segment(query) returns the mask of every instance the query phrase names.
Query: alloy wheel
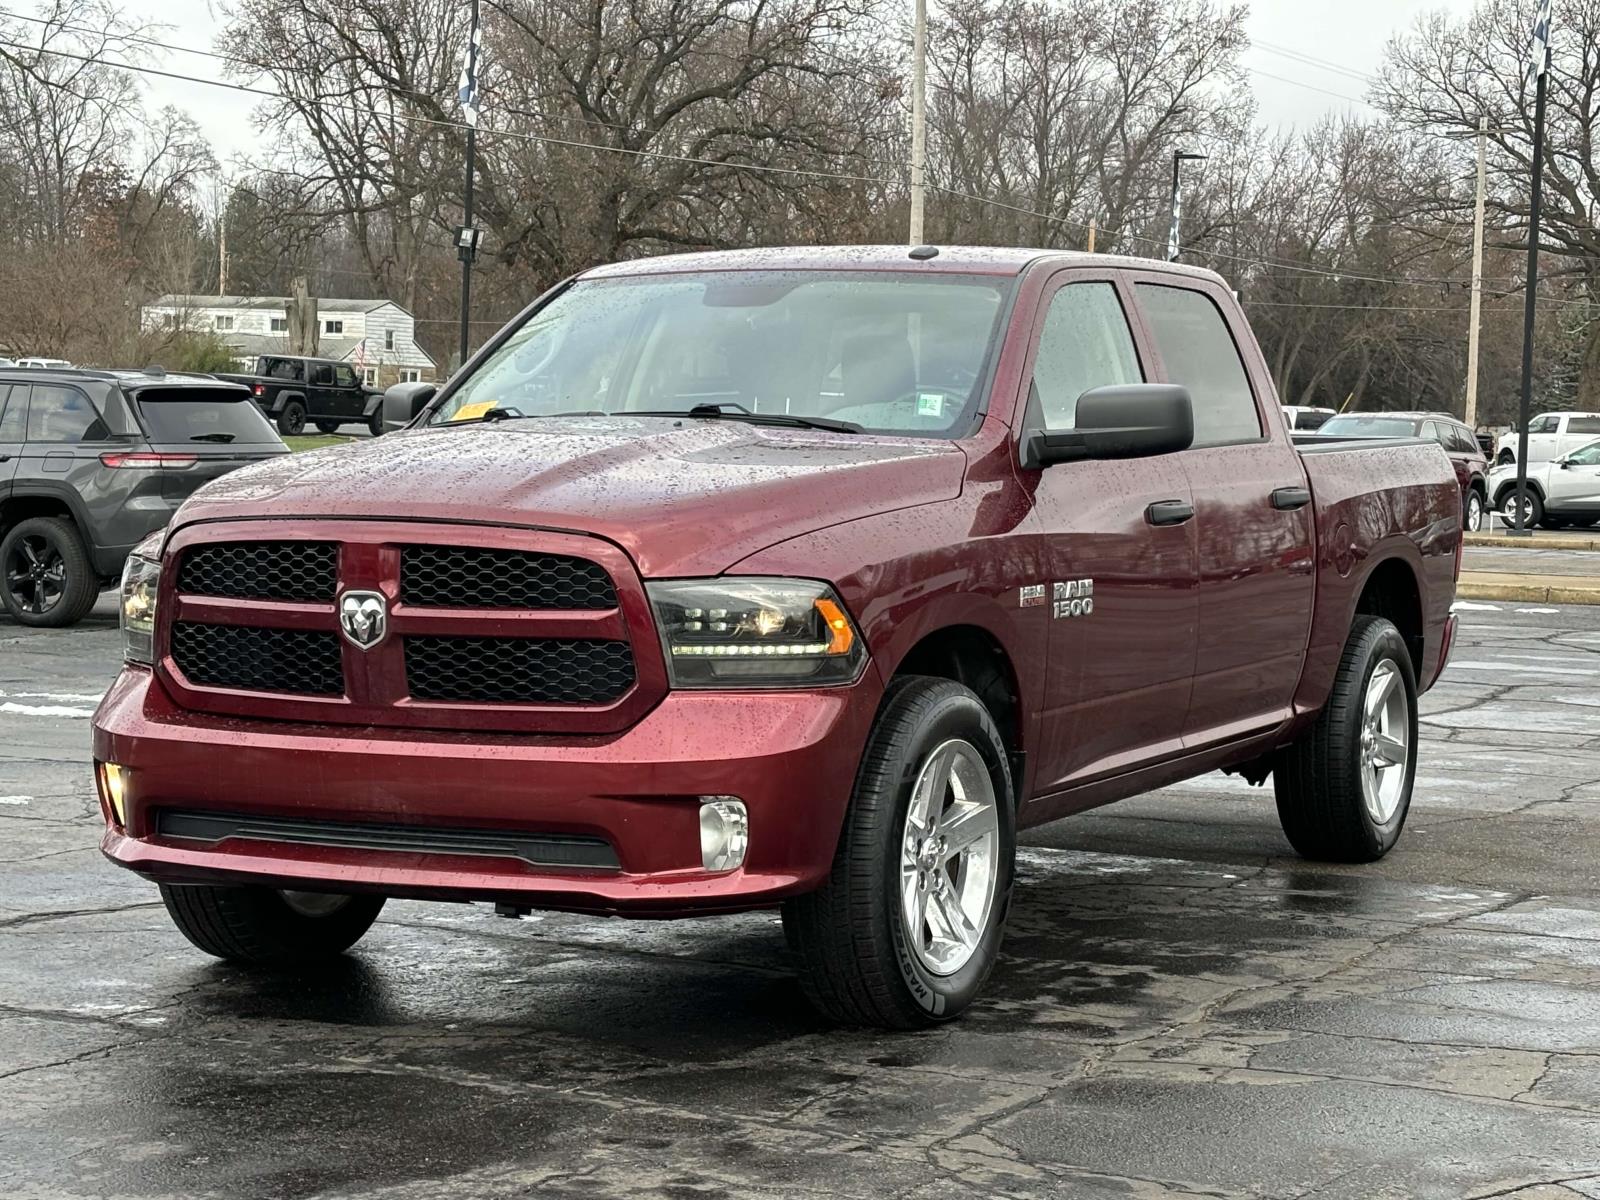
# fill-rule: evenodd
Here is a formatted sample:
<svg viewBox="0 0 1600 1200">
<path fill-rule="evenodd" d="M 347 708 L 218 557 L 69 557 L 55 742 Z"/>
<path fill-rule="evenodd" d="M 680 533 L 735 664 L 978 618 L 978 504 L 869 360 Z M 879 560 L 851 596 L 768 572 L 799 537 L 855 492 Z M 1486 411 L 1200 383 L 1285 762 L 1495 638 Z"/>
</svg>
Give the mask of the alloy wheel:
<svg viewBox="0 0 1600 1200">
<path fill-rule="evenodd" d="M 1385 825 L 1394 817 L 1405 791 L 1410 751 L 1410 714 L 1407 693 L 1398 667 L 1392 660 L 1384 659 L 1377 664 L 1368 680 L 1363 707 L 1361 740 L 1361 774 L 1363 798 L 1369 816 L 1376 825 Z"/>
<path fill-rule="evenodd" d="M 36 615 L 47 613 L 60 603 L 66 588 L 66 563 L 58 547 L 47 537 L 35 534 L 19 538 L 14 544 L 4 566 L 7 589 L 24 611 Z"/>
<path fill-rule="evenodd" d="M 960 970 L 974 955 L 989 923 L 995 900 L 1000 847 L 998 802 L 989 771 L 977 749 L 965 740 L 952 739 L 937 746 L 925 761 L 913 785 L 903 835 L 900 878 L 902 919 L 912 949 L 925 970 L 946 977 Z"/>
</svg>

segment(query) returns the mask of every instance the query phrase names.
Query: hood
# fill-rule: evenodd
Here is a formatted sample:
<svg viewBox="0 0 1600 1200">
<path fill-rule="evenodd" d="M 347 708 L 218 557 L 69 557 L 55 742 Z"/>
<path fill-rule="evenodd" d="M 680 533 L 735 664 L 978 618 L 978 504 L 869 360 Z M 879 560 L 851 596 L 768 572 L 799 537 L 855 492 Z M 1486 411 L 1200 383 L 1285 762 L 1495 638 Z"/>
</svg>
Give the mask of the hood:
<svg viewBox="0 0 1600 1200">
<path fill-rule="evenodd" d="M 297 454 L 233 472 L 199 491 L 178 513 L 173 528 L 200 521 L 270 517 L 320 517 L 442 520 L 538 527 L 600 535 L 625 548 L 646 577 L 714 574 L 772 544 L 829 525 L 958 496 L 966 458 L 952 442 L 793 430 L 726 420 L 596 417 L 531 419 L 403 431 L 375 440 Z"/>
</svg>

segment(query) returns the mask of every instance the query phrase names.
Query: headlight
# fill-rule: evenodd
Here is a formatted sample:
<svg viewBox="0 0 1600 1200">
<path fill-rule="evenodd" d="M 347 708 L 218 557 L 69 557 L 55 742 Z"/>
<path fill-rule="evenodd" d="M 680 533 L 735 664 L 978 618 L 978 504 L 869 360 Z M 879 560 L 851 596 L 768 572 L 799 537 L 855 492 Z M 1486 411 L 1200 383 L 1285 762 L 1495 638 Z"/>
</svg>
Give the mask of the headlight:
<svg viewBox="0 0 1600 1200">
<path fill-rule="evenodd" d="M 813 581 L 757 577 L 654 582 L 647 584 L 673 686 L 691 688 L 803 686 L 848 683 L 858 676 L 867 655 L 860 636 L 836 595 L 827 585 Z"/>
<path fill-rule="evenodd" d="M 152 538 L 141 544 L 128 558 L 123 569 L 120 590 L 120 623 L 123 635 L 124 655 L 127 661 L 149 665 L 153 659 L 153 638 L 160 569 L 159 559 L 159 539 Z"/>
</svg>

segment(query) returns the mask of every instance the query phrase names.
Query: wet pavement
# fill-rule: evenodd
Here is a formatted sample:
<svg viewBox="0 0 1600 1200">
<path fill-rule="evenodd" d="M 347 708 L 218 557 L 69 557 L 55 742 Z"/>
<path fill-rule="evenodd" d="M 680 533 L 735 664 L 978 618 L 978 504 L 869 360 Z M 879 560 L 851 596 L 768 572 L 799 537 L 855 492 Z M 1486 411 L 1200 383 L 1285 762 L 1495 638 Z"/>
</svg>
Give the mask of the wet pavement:
<svg viewBox="0 0 1600 1200">
<path fill-rule="evenodd" d="M 151 887 L 100 860 L 85 719 L 117 663 L 117 637 L 105 603 L 87 625 L 61 633 L 0 629 L 0 1197 L 266 1197 L 1075 1197 L 1600 1197 L 1600 626 L 1585 608 L 1467 603 L 1457 662 L 1425 704 L 1423 751 L 1410 827 L 1388 860 L 1362 868 L 1305 864 L 1289 855 L 1268 793 L 1215 775 L 1028 834 L 1004 957 L 981 1004 L 959 1023 L 925 1035 L 886 1035 L 829 1029 L 799 999 L 774 913 L 649 925 L 554 915 L 512 922 L 479 907 L 393 903 L 355 952 L 329 972 L 277 976 L 216 965 L 169 926 Z"/>
</svg>

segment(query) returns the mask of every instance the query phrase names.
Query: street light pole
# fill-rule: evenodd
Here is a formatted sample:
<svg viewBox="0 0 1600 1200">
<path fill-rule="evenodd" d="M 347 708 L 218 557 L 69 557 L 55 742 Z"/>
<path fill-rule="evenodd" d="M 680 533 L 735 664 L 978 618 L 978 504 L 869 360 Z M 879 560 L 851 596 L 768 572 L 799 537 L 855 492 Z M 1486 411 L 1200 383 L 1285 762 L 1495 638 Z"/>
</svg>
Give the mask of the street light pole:
<svg viewBox="0 0 1600 1200">
<path fill-rule="evenodd" d="M 1183 161 L 1197 161 L 1206 159 L 1208 155 L 1178 150 L 1173 153 L 1171 189 L 1171 217 L 1167 253 L 1167 261 L 1176 261 L 1181 253 L 1180 230 L 1181 207 L 1180 200 L 1180 166 Z"/>
<path fill-rule="evenodd" d="M 925 94 L 926 74 L 926 0 L 915 0 L 913 40 L 912 101 L 911 187 L 908 244 L 912 246 L 922 245 L 924 241 L 926 128 Z"/>
</svg>

